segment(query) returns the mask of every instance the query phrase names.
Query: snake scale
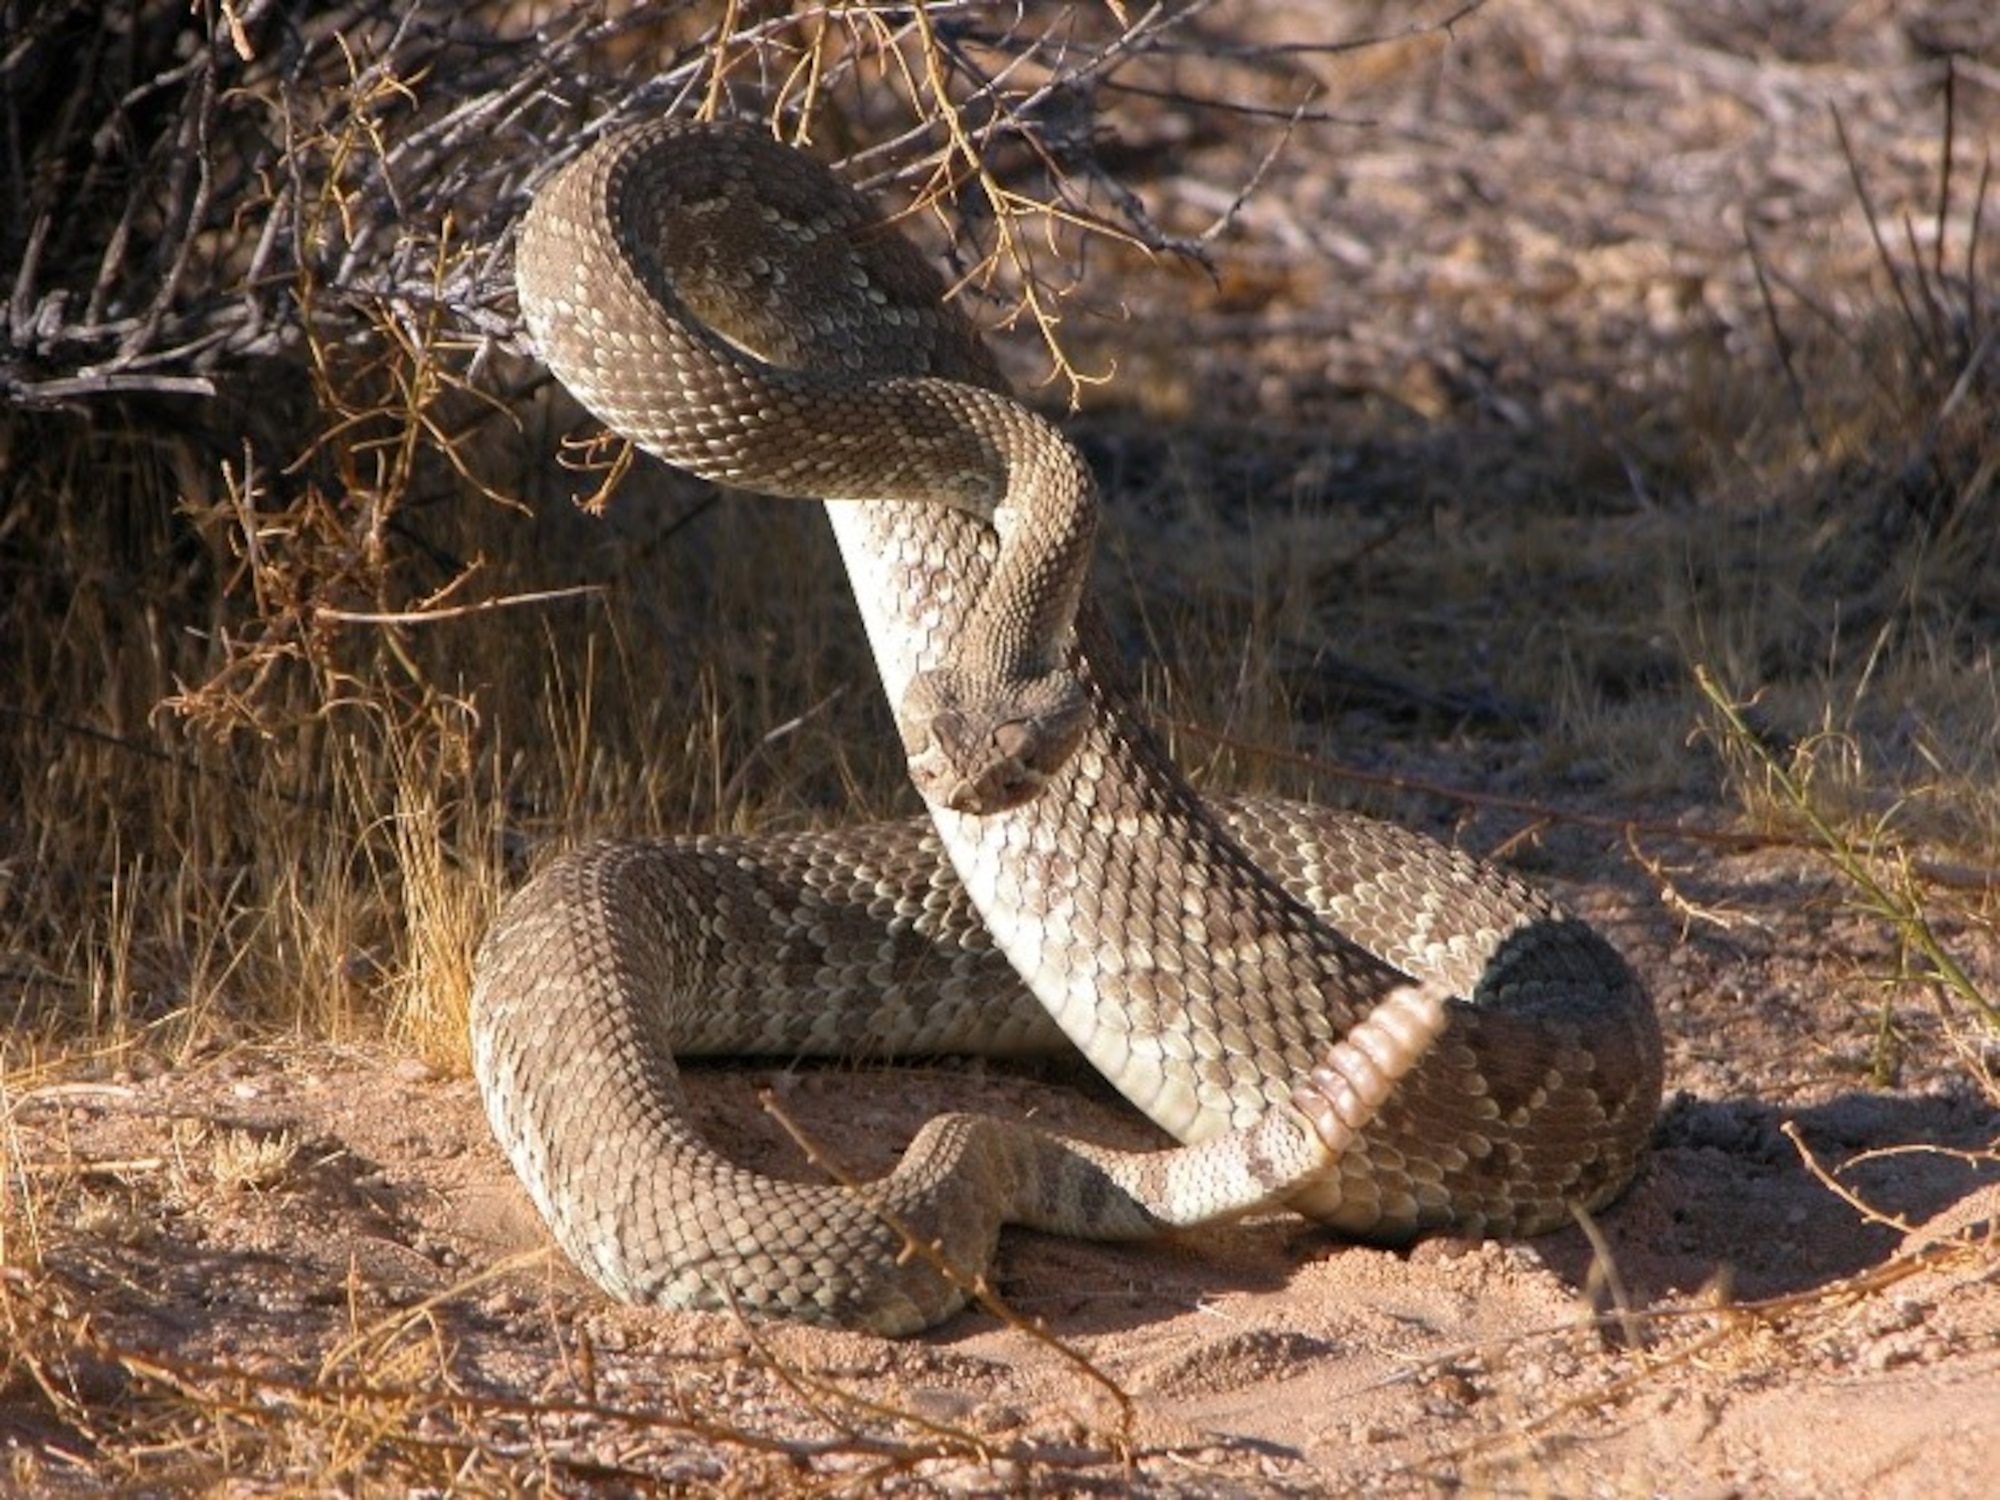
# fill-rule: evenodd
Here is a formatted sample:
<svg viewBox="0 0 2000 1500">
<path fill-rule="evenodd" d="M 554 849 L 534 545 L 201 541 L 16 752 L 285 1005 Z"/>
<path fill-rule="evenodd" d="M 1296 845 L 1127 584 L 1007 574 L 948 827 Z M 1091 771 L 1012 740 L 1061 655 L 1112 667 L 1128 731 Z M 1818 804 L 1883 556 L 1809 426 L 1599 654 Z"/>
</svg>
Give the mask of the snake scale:
<svg viewBox="0 0 2000 1500">
<path fill-rule="evenodd" d="M 1521 882 L 1415 833 L 1354 815 L 1277 801 L 1204 802 L 1179 775 L 1122 690 L 1084 581 L 1097 511 L 1089 470 L 1063 435 L 1010 398 L 975 329 L 945 305 L 942 278 L 864 199 L 806 156 L 748 127 L 657 122 L 606 137 L 541 189 L 519 232 L 516 284 L 534 345 L 563 382 L 604 423 L 672 463 L 746 490 L 828 500 L 828 511 L 930 819 L 808 834 L 599 843 L 560 856 L 512 897 L 480 949 L 473 996 L 474 1066 L 493 1129 L 563 1250 L 615 1298 L 906 1333 L 941 1321 L 976 1291 L 1005 1223 L 1115 1240 L 1283 1205 L 1359 1239 L 1542 1232 L 1618 1195 L 1630 1179 L 1660 1100 L 1663 1052 L 1651 1001 L 1604 940 Z M 866 1184 L 772 1180 L 731 1164 L 690 1125 L 675 1055 L 1009 1051 L 1049 1044 L 1059 1033 L 1182 1146 L 1125 1153 L 970 1114 L 931 1120 L 888 1176 Z"/>
</svg>

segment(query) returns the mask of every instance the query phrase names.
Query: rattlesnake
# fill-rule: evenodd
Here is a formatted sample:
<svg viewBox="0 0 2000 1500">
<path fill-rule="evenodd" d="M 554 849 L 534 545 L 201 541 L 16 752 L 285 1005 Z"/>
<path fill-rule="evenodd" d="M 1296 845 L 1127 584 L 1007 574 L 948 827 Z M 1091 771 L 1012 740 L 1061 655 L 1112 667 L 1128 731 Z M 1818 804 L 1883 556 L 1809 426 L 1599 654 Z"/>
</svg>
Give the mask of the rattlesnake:
<svg viewBox="0 0 2000 1500">
<path fill-rule="evenodd" d="M 516 279 L 534 344 L 566 385 L 610 426 L 672 462 L 751 490 L 843 498 L 827 506 L 931 819 L 816 834 L 595 844 L 558 859 L 514 895 L 478 954 L 473 1005 L 474 1064 L 494 1130 L 564 1250 L 615 1297 L 908 1332 L 948 1316 L 980 1282 L 1004 1221 L 1114 1239 L 1284 1205 L 1359 1238 L 1542 1231 L 1618 1195 L 1632 1174 L 1662 1089 L 1662 1048 L 1651 1004 L 1623 962 L 1589 929 L 1516 880 L 1411 832 L 1351 815 L 1273 801 L 1208 805 L 1180 778 L 1121 690 L 1083 583 L 1096 502 L 1087 467 L 1062 435 L 1009 398 L 975 331 L 942 305 L 942 280 L 860 197 L 807 157 L 745 127 L 654 123 L 603 140 L 546 184 L 520 229 Z M 775 1181 L 728 1164 L 691 1128 L 673 1057 L 678 1053 L 1006 1050 L 1049 1040 L 1051 1020 L 1122 1093 L 1187 1146 L 1157 1153 L 1119 1153 L 968 1115 L 932 1120 L 889 1177 L 864 1185 Z"/>
</svg>

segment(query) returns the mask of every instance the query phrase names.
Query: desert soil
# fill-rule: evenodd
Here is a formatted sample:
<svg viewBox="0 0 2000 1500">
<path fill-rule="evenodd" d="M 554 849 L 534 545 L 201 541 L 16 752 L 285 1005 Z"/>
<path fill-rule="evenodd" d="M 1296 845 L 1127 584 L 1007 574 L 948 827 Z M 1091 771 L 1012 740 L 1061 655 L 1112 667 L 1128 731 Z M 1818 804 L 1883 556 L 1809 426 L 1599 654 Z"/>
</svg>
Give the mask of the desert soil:
<svg viewBox="0 0 2000 1500">
<path fill-rule="evenodd" d="M 151 1351 L 176 1389 L 209 1399 L 265 1380 L 351 1382 L 438 1406 L 429 1435 L 578 1492 L 683 1483 L 745 1493 L 821 1479 L 858 1488 L 1215 1495 L 1428 1492 L 1722 1495 L 1983 1496 L 2000 1460 L 2000 1190 L 1993 1111 L 1946 1084 L 1889 1090 L 1826 1080 L 1825 1042 L 1853 1028 L 1821 976 L 1880 957 L 1855 928 L 1689 938 L 1656 915 L 1600 908 L 1652 982 L 1672 1039 L 1671 1097 L 1640 1183 L 1596 1224 L 1522 1244 L 1431 1242 L 1404 1253 L 1343 1245 L 1276 1216 L 1146 1248 L 1106 1248 L 1014 1233 L 998 1283 L 1012 1318 L 974 1311 L 909 1341 L 612 1307 L 557 1258 L 486 1129 L 473 1085 L 371 1049 L 232 1048 L 174 1070 L 21 1097 L 14 1109 L 27 1160 L 74 1178 L 59 1260 L 64 1281 L 94 1308 L 106 1359 L 72 1373 L 92 1401 L 135 1399 L 112 1351 Z M 878 1169 L 931 1112 L 969 1106 L 1130 1142 L 1148 1139 L 1114 1097 L 1075 1070 L 701 1069 L 692 1082 L 709 1133 L 765 1170 L 809 1171 L 759 1100 L 768 1093 L 812 1137 L 860 1169 Z M 65 1454 L 88 1473 L 89 1441 L 32 1404 L 0 1406 L 0 1443 L 37 1454 L 37 1482 L 62 1488 Z M 310 1489 L 339 1451 L 333 1433 L 303 1422 L 285 1461 Z M 1711 873 L 1710 894 L 1812 878 L 1747 856 Z M 166 1439 L 174 1403 L 152 1389 Z"/>
<path fill-rule="evenodd" d="M 1656 996 L 1669 1047 L 1668 1101 L 1642 1178 L 1595 1222 L 1524 1244 L 1428 1243 L 1404 1253 L 1341 1244 L 1288 1217 L 1229 1226 L 1154 1247 L 1106 1248 L 1010 1234 L 997 1283 L 1010 1315 L 975 1310 L 907 1342 L 610 1306 L 557 1257 L 488 1133 L 472 1082 L 369 1045 L 215 1042 L 179 1063 L 139 1059 L 16 1093 L 5 1120 L 15 1170 L 35 1177 L 48 1219 L 31 1227 L 67 1311 L 88 1307 L 96 1356 L 61 1368 L 62 1388 L 0 1390 L 0 1484 L 78 1493 L 99 1483 L 90 1412 L 129 1402 L 158 1413 L 148 1486 L 177 1488 L 171 1452 L 189 1412 L 236 1412 L 251 1471 L 307 1491 L 360 1487 L 370 1448 L 433 1448 L 471 1484 L 619 1494 L 669 1488 L 1216 1495 L 1403 1493 L 1962 1496 L 1991 1494 L 2000 1446 L 2000 1116 L 1920 1013 L 1893 1081 L 1871 1077 L 1874 978 L 1896 962 L 1894 937 L 1844 903 L 1827 870 L 1800 851 L 1675 843 L 1658 825 L 1725 823 L 1721 794 L 1666 790 L 1641 807 L 1608 782 L 1508 786 L 1510 791 L 1654 823 L 1641 865 L 1619 835 L 1567 828 L 1534 851 L 1536 877 L 1616 938 Z M 1741 248 L 1746 203 L 1762 232 L 1823 215 L 1806 240 L 1866 259 L 1829 141 L 1829 103 L 1917 189 L 1929 168 L 1895 153 L 1934 136 L 1934 60 L 1877 12 L 1807 43 L 1850 52 L 1760 55 L 1631 13 L 1617 34 L 1591 33 L 1588 7 L 1540 5 L 1475 19 L 1454 49 L 1383 81 L 1365 101 L 1381 124 L 1299 148 L 1253 201 L 1244 232 L 1296 262 L 1337 257 L 1336 273 L 1195 289 L 1175 378 L 1294 411 L 1356 374 L 1421 409 L 1423 379 L 1473 378 L 1530 356 L 1511 345 L 1481 369 L 1409 357 L 1501 313 L 1606 356 L 1710 316 L 1745 338 L 1761 326 Z M 1131 1142 L 1152 1137 L 1079 1068 L 946 1063 L 893 1073 L 852 1066 L 699 1068 L 690 1083 L 708 1129 L 754 1166 L 807 1171 L 761 1096 L 854 1168 L 881 1168 L 927 1115 L 971 1107 Z M 1399 748 L 1392 733 L 1372 748 L 1377 762 L 1475 782 L 1487 763 L 1437 738 Z M 1990 929 L 1948 934 L 1989 986 L 2000 970 Z M 1236 181 L 1231 160 L 1187 158 L 1189 183 Z M 1459 835 L 1490 849 L 1511 830 L 1474 825 Z"/>
</svg>

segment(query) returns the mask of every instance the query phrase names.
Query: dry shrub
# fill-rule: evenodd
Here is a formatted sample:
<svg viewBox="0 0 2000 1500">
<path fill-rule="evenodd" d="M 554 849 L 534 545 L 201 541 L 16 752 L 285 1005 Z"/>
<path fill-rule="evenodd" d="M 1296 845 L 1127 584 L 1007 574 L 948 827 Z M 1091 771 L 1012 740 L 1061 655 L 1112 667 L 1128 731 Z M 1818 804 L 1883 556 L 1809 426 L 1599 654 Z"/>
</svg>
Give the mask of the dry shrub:
<svg viewBox="0 0 2000 1500">
<path fill-rule="evenodd" d="M 789 135 L 838 144 L 870 188 L 913 205 L 913 228 L 949 232 L 968 295 L 993 319 L 1037 329 L 1054 374 L 1076 384 L 1060 330 L 1085 239 L 1198 257 L 1199 244 L 1168 240 L 1093 152 L 1095 90 L 1176 63 L 1168 45 L 1185 16 L 1052 6 L 1006 15 L 984 8 L 612 6 L 542 14 L 509 4 L 416 7 L 361 0 L 296 17 L 270 2 L 207 8 L 135 0 L 41 7 L 0 60 L 20 218 L 1 239 L 13 268 L 0 446 L 12 494 L 0 534 L 6 675 L 24 689 L 1 709 L 0 782 L 13 809 L 0 852 L 0 950 L 20 979 L 17 1025 L 190 1047 L 250 1020 L 337 1034 L 387 1019 L 429 1057 L 456 1060 L 471 951 L 502 890 L 542 841 L 590 830 L 806 816 L 833 799 L 886 802 L 901 779 L 883 755 L 833 748 L 881 739 L 856 635 L 837 621 L 831 554 L 803 517 L 716 518 L 701 495 L 627 496 L 629 520 L 519 541 L 521 503 L 561 508 L 544 479 L 554 439 L 577 415 L 518 355 L 507 258 L 511 224 L 541 173 L 620 121 L 667 108 L 762 113 Z M 1282 59 L 1222 64 L 1284 94 Z M 777 620 L 738 645 L 742 600 Z M 667 612 L 650 596 L 666 577 L 689 595 Z M 772 663 L 816 660 L 789 680 Z"/>
</svg>

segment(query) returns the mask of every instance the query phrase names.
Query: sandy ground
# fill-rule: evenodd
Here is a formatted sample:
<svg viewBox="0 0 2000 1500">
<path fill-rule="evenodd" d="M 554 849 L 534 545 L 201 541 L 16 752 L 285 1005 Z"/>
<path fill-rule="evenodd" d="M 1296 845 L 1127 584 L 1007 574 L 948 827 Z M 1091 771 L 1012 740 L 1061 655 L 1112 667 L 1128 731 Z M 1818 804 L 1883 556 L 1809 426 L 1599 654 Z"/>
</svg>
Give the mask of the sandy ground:
<svg viewBox="0 0 2000 1500">
<path fill-rule="evenodd" d="M 486 1130 L 472 1085 L 372 1051 L 226 1049 L 173 1071 L 16 1098 L 13 1128 L 29 1169 L 51 1173 L 48 1259 L 107 1345 L 104 1363 L 69 1373 L 97 1398 L 155 1403 L 167 1430 L 176 1402 L 270 1381 L 324 1380 L 419 1393 L 436 1442 L 462 1443 L 500 1471 L 613 1494 L 667 1480 L 743 1491 L 816 1479 L 872 1488 L 1241 1495 L 1432 1491 L 1572 1494 L 1977 1496 L 2000 1459 L 2000 1116 L 1942 1079 L 1890 1091 L 1828 1082 L 1822 1041 L 1854 1030 L 1819 974 L 1872 960 L 1865 928 L 1684 937 L 1663 918 L 1586 900 L 1652 981 L 1671 1037 L 1670 1096 L 1643 1179 L 1598 1225 L 1601 1257 L 1580 1228 L 1524 1244 L 1429 1243 L 1405 1254 L 1342 1245 L 1291 1219 L 1268 1218 L 1149 1248 L 1096 1248 L 1017 1233 L 1005 1245 L 999 1285 L 1018 1322 L 975 1311 L 909 1342 L 612 1308 L 556 1259 Z M 859 1168 L 879 1168 L 930 1112 L 968 1105 L 1132 1142 L 1147 1131 L 1080 1070 L 1054 1063 L 1022 1069 L 702 1069 L 692 1079 L 704 1126 L 752 1164 L 808 1170 L 758 1099 L 768 1090 L 812 1136 Z M 66 1452 L 88 1460 L 90 1439 L 20 1393 L 0 1406 L 0 1446 L 33 1454 L 37 1482 L 59 1484 Z M 1810 872 L 1743 855 L 1711 866 L 1702 893 L 1715 899 L 1777 885 L 1807 893 Z M 307 1423 L 269 1472 L 324 1473 L 327 1437 Z M 115 1351 L 150 1351 L 173 1371 L 170 1391 L 113 1363 Z"/>
<path fill-rule="evenodd" d="M 1296 1220 L 1253 1221 L 1152 1248 L 1102 1249 L 1016 1234 L 1004 1244 L 1000 1288 L 1014 1318 L 972 1312 L 905 1343 L 611 1308 L 556 1258 L 486 1130 L 472 1085 L 377 1049 L 217 1044 L 174 1066 L 142 1060 L 92 1082 L 24 1083 L 0 1112 L 0 1144 L 35 1213 L 17 1222 L 48 1275 L 6 1282 L 13 1328 L 81 1327 L 88 1356 L 0 1371 L 0 1488 L 85 1492 L 116 1476 L 92 1413 L 120 1412 L 122 1462 L 145 1493 L 220 1487 L 211 1443 L 177 1457 L 196 1422 L 234 1432 L 232 1472 L 307 1491 L 369 1488 L 355 1473 L 430 1474 L 429 1487 L 626 1494 L 668 1488 L 1214 1495 L 1385 1493 L 1966 1496 L 1986 1495 L 2000 1463 L 2000 1121 L 1932 1020 L 1904 1011 L 1906 1067 L 1890 1085 L 1870 1080 L 1873 979 L 1896 962 L 1893 940 L 1841 902 L 1824 870 L 1798 855 L 1643 840 L 1673 883 L 1674 905 L 1615 836 L 1566 830 L 1534 853 L 1537 877 L 1615 937 L 1656 995 L 1669 1045 L 1668 1102 L 1642 1179 L 1597 1225 L 1518 1245 L 1431 1243 L 1404 1254 L 1339 1245 Z M 1746 212 L 1795 275 L 1868 257 L 1827 128 L 1837 102 L 1891 199 L 1912 203 L 1934 177 L 1931 64 L 1878 6 L 1841 28 L 1802 5 L 1763 51 L 1736 46 L 1744 17 L 1659 19 L 1649 6 L 1595 30 L 1578 7 L 1548 3 L 1478 18 L 1449 62 L 1341 96 L 1382 121 L 1273 174 L 1200 317 L 1148 354 L 1149 321 L 1108 328 L 1130 379 L 1307 418 L 1332 390 L 1376 389 L 1410 412 L 1476 399 L 1499 426 L 1533 427 L 1521 399 L 1568 400 L 1513 335 L 1530 325 L 1574 353 L 1577 388 L 1625 371 L 1627 397 L 1684 383 L 1683 336 L 1761 337 L 1741 233 Z M 692 1085 L 708 1128 L 755 1166 L 805 1170 L 758 1097 L 771 1089 L 813 1137 L 858 1168 L 884 1166 L 923 1119 L 947 1107 L 1025 1115 L 1118 1141 L 1149 1139 L 1110 1093 L 1076 1069 L 945 1065 L 892 1075 L 852 1068 L 701 1070 Z M 1187 225 L 1224 207 L 1248 160 L 1242 142 L 1185 164 Z M 1480 756 L 1388 744 L 1389 764 L 1472 780 Z M 1990 989 L 2000 965 L 1990 931 L 1947 934 Z M 1660 819 L 1720 817 L 1709 798 L 1644 809 Z M 1991 122 L 1991 66 L 1965 86 Z M 1575 786 L 1529 782 L 1511 789 L 1572 802 Z M 1644 369 L 1632 349 L 1681 351 Z"/>
</svg>

